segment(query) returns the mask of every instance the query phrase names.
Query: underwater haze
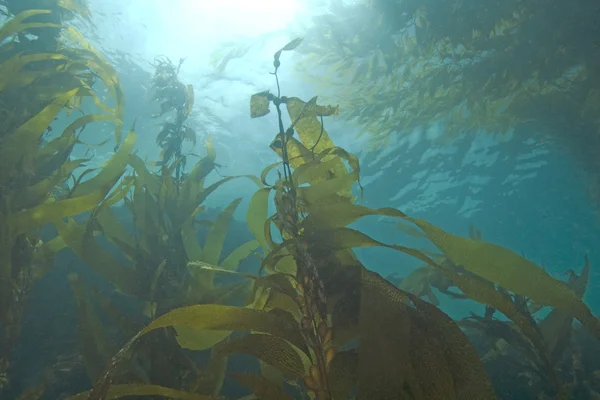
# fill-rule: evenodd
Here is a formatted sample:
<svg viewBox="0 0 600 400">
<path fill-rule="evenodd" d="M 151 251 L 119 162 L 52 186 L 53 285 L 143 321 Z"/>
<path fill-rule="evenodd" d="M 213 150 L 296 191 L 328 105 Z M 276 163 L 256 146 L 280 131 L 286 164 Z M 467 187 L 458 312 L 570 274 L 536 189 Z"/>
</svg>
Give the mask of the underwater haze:
<svg viewBox="0 0 600 400">
<path fill-rule="evenodd" d="M 593 0 L 536 2 L 472 0 L 220 0 L 0 0 L 0 399 L 257 399 L 380 400 L 600 399 L 600 63 L 597 57 L 600 8 Z"/>
</svg>

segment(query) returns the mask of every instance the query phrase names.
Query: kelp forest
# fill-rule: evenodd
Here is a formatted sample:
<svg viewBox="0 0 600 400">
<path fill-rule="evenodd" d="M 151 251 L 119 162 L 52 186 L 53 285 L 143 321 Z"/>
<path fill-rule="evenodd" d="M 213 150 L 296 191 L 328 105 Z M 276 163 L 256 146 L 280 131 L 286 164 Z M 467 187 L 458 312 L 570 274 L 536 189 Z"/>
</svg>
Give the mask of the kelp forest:
<svg viewBox="0 0 600 400">
<path fill-rule="evenodd" d="M 485 240 L 485 233 L 472 226 L 469 232 L 450 232 L 398 208 L 371 208 L 364 205 L 360 158 L 335 144 L 328 130 L 327 120 L 344 114 L 344 105 L 321 103 L 318 92 L 309 98 L 299 98 L 280 81 L 281 71 L 294 69 L 289 57 L 309 39 L 300 37 L 280 44 L 270 59 L 272 85 L 246 99 L 250 118 L 270 121 L 273 128 L 272 142 L 263 144 L 278 156 L 278 162 L 265 166 L 261 175 L 223 175 L 213 141 L 198 142 L 193 122 L 194 86 L 180 80 L 181 64 L 164 57 L 155 59 L 152 83 L 154 117 L 161 127 L 154 139 L 161 155 L 157 161 L 139 156 L 135 144 L 146 135 L 133 124 L 125 124 L 125 98 L 120 75 L 105 55 L 90 43 L 84 34 L 69 23 L 72 18 L 90 19 L 89 11 L 81 1 L 4 1 L 0 42 L 0 399 L 30 400 L 179 399 L 183 400 L 252 399 L 385 400 L 600 399 L 600 321 L 583 301 L 590 274 L 600 260 L 576 258 L 566 274 L 556 277 L 518 252 Z M 71 312 L 70 326 L 37 326 L 35 332 L 26 329 L 36 317 L 28 302 L 49 275 L 64 288 L 74 310 L 56 310 L 48 303 L 46 313 Z M 385 277 L 365 266 L 354 249 L 372 246 L 406 255 L 421 266 L 406 276 L 401 265 L 392 265 L 403 278 Z M 213 192 L 243 180 L 255 186 L 242 225 L 253 237 L 236 243 L 231 236 L 243 197 L 233 198 L 218 211 L 205 205 Z M 95 144 L 82 139 L 81 133 L 98 123 L 111 127 L 110 141 L 115 150 L 104 163 L 93 164 Z M 381 241 L 354 227 L 357 220 L 372 217 L 398 225 L 399 240 Z M 455 320 L 439 308 L 438 292 L 456 301 L 482 304 L 483 313 Z M 46 340 L 52 349 L 43 354 L 24 355 L 33 340 Z M 427 245 L 417 248 L 403 243 L 402 236 L 417 236 Z M 191 145 L 202 152 L 199 158 L 185 150 Z"/>
</svg>

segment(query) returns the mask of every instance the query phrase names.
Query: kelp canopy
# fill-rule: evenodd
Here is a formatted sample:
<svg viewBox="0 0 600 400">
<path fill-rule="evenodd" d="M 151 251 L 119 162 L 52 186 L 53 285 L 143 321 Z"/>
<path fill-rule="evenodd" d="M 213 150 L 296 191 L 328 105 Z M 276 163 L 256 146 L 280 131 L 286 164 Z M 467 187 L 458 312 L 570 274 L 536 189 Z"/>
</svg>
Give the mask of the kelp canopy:
<svg viewBox="0 0 600 400">
<path fill-rule="evenodd" d="M 310 43 L 302 50 L 311 56 L 306 65 L 321 65 L 330 72 L 313 78 L 326 85 L 338 77 L 337 97 L 341 99 L 345 115 L 359 122 L 378 144 L 384 143 L 389 135 L 409 131 L 416 126 L 425 126 L 442 120 L 447 134 L 483 129 L 490 132 L 506 132 L 521 123 L 534 122 L 543 125 L 544 129 L 578 130 L 582 127 L 596 133 L 600 127 L 597 116 L 600 111 L 600 80 L 597 55 L 599 30 L 597 22 L 600 10 L 594 0 L 583 0 L 574 4 L 558 0 L 548 2 L 528 1 L 421 0 L 417 1 L 377 0 L 348 5 L 339 0 L 330 2 L 331 13 L 319 17 L 309 35 Z"/>
<path fill-rule="evenodd" d="M 216 170 L 216 153 L 209 139 L 204 143 L 205 153 L 187 172 L 182 142 L 192 137 L 186 122 L 193 105 L 193 88 L 179 81 L 177 67 L 166 59 L 158 61 L 154 85 L 162 113 L 175 112 L 175 121 L 164 124 L 156 139 L 163 151 L 159 162 L 147 162 L 133 152 L 137 135 L 132 129 L 121 142 L 124 98 L 115 69 L 75 29 L 54 23 L 28 22 L 28 18 L 50 13 L 30 10 L 11 17 L 2 27 L 1 67 L 6 73 L 0 93 L 14 109 L 6 108 L 0 139 L 0 227 L 0 262 L 1 390 L 10 389 L 10 356 L 18 338 L 24 303 L 34 280 L 52 267 L 53 256 L 61 250 L 75 254 L 82 263 L 67 276 L 77 309 L 78 353 L 89 381 L 89 391 L 72 395 L 70 399 L 160 398 L 210 400 L 225 398 L 278 400 L 283 399 L 497 399 L 499 394 L 485 367 L 498 362 L 527 377 L 525 387 L 528 398 L 594 398 L 600 389 L 593 375 L 599 364 L 581 361 L 588 342 L 579 340 L 583 331 L 595 347 L 600 337 L 600 321 L 582 301 L 592 267 L 586 258 L 583 270 L 563 282 L 513 251 L 485 241 L 474 227 L 466 239 L 393 208 L 372 209 L 361 205 L 360 165 L 356 156 L 337 146 L 325 128 L 325 120 L 341 112 L 338 106 L 321 105 L 316 96 L 308 101 L 282 95 L 278 73 L 287 52 L 299 49 L 304 40 L 295 39 L 274 54 L 273 64 L 277 90 L 258 92 L 250 98 L 250 117 L 259 118 L 274 112 L 278 130 L 270 145 L 281 161 L 266 167 L 261 176 L 226 176 L 207 186 L 204 181 Z M 246 224 L 253 237 L 226 250 L 228 231 L 241 199 L 235 199 L 212 219 L 203 204 L 212 191 L 237 179 L 250 179 L 258 185 L 246 214 Z M 113 121 L 118 148 L 102 169 L 79 172 L 90 159 L 72 160 L 71 153 L 84 127 L 96 121 Z M 352 250 L 358 247 L 382 247 L 410 255 L 425 264 L 396 285 L 365 267 Z M 438 253 L 375 240 L 349 225 L 371 215 L 411 225 Z M 485 314 L 455 322 L 435 305 L 434 290 L 485 305 Z M 65 41 L 52 51 L 14 50 L 28 43 L 15 40 L 22 31 L 45 28 L 60 29 Z M 51 132 L 50 125 L 60 112 L 79 108 L 82 99 L 93 101 L 98 113 L 80 115 L 60 133 Z M 50 374 L 19 397 L 24 400 L 42 398 L 54 383 Z M 254 271 L 239 268 L 248 257 L 261 263 Z M 56 236 L 42 240 L 40 228 L 52 225 Z M 111 102 L 97 95 L 98 83 L 107 87 Z M 21 114 L 25 92 L 33 107 Z M 475 348 L 473 337 L 489 342 Z M 283 123 L 283 112 L 293 122 L 286 128 Z M 234 382 L 243 388 L 233 393 Z M 276 212 L 269 216 L 271 202 Z"/>
</svg>

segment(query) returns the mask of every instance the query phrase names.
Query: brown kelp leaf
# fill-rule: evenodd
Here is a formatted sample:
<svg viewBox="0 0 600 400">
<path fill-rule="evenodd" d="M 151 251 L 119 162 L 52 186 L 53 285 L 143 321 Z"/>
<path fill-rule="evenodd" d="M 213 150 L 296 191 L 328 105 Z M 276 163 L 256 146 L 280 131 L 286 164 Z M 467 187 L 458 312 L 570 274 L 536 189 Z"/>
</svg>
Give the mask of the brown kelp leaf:
<svg viewBox="0 0 600 400">
<path fill-rule="evenodd" d="M 322 125 L 319 119 L 315 116 L 303 116 L 302 112 L 307 103 L 304 102 L 298 98 L 294 97 L 288 99 L 286 106 L 289 116 L 292 121 L 297 121 L 294 127 L 303 145 L 310 151 L 318 154 L 328 149 L 335 148 L 336 146 Z M 345 166 L 341 162 L 333 171 L 334 175 L 345 171 Z"/>
<path fill-rule="evenodd" d="M 107 400 L 119 399 L 123 397 L 140 396 L 156 396 L 180 400 L 222 400 L 222 397 L 214 396 L 202 395 L 156 385 L 144 384 L 119 384 L 117 385 L 112 385 L 108 390 L 107 396 L 103 398 Z M 87 400 L 90 392 L 84 392 L 73 396 L 68 397 L 67 400 Z"/>
<path fill-rule="evenodd" d="M 261 117 L 268 114 L 270 111 L 269 107 L 270 101 L 268 97 L 270 93 L 269 91 L 264 91 L 252 95 L 250 103 L 250 112 L 251 118 Z"/>
<path fill-rule="evenodd" d="M 404 398 L 406 384 L 414 389 L 414 372 L 410 363 L 405 361 L 410 360 L 410 317 L 408 313 L 407 297 L 386 281 L 373 272 L 362 268 L 361 273 L 360 306 L 358 327 L 360 336 L 360 346 L 358 352 L 358 390 L 357 399 L 400 399 Z"/>
<path fill-rule="evenodd" d="M 14 131 L 4 135 L 0 149 L 0 185 L 4 185 L 15 168 L 19 168 L 25 172 L 34 173 L 34 156 L 40 141 L 41 136 L 69 100 L 76 95 L 78 89 L 73 89 L 66 92 L 57 94 L 49 105 Z"/>
<path fill-rule="evenodd" d="M 79 341 L 81 348 L 81 353 L 83 357 L 88 376 L 93 383 L 102 375 L 110 359 L 110 355 L 115 353 L 117 349 L 113 347 L 109 339 L 88 295 L 85 286 L 76 274 L 70 274 L 69 279 L 76 301 L 78 318 Z"/>
<path fill-rule="evenodd" d="M 334 399 L 348 399 L 356 384 L 358 378 L 357 373 L 357 369 L 359 358 L 358 353 L 354 349 L 337 353 L 329 365 L 329 372 L 328 377 L 329 385 L 333 400 Z"/>
<path fill-rule="evenodd" d="M 93 235 L 89 232 L 87 232 L 85 227 L 71 220 L 67 222 L 56 221 L 55 226 L 59 234 L 72 251 L 89 266 L 101 276 L 113 284 L 121 293 L 137 295 L 141 295 L 139 281 L 131 268 L 128 268 L 116 259 L 107 251 L 95 242 Z"/>
<path fill-rule="evenodd" d="M 424 301 L 413 295 L 409 295 L 419 315 L 425 321 L 431 335 L 421 335 L 427 341 L 432 337 L 439 338 L 442 350 L 439 354 L 444 357 L 452 374 L 453 380 L 453 389 L 455 393 L 456 399 L 495 399 L 496 395 L 482 363 L 476 351 L 465 334 L 451 318 L 436 307 Z M 417 352 L 415 356 L 419 359 L 421 353 Z"/>
<path fill-rule="evenodd" d="M 240 262 L 248 257 L 254 253 L 254 251 L 260 247 L 258 240 L 251 240 L 241 245 L 234 250 L 222 261 L 220 265 L 223 269 L 233 271 L 237 270 Z"/>
<path fill-rule="evenodd" d="M 240 338 L 236 338 L 224 343 L 220 344 L 217 349 L 218 353 L 223 355 L 237 353 L 242 353 L 251 355 L 279 369 L 286 375 L 295 379 L 301 379 L 308 375 L 309 368 L 312 363 L 308 355 L 288 341 L 280 337 L 267 334 L 249 334 Z"/>
<path fill-rule="evenodd" d="M 263 400 L 293 400 L 291 396 L 284 391 L 283 387 L 260 375 L 251 374 L 231 373 L 230 375 L 234 377 L 234 379 L 251 390 L 254 395 Z"/>
<path fill-rule="evenodd" d="M 447 255 L 454 264 L 462 266 L 467 270 L 489 281 L 497 284 L 519 295 L 528 297 L 537 302 L 568 312 L 576 318 L 595 335 L 600 339 L 600 322 L 578 296 L 561 281 L 550 276 L 546 271 L 519 255 L 507 249 L 491 243 L 464 238 L 450 234 L 424 220 L 408 218 L 423 230 L 434 244 Z"/>
<path fill-rule="evenodd" d="M 305 103 L 298 98 L 294 97 L 288 98 L 285 106 L 294 108 L 293 112 L 297 114 L 297 119 L 300 119 L 310 117 L 317 117 L 330 116 L 339 114 L 339 106 L 329 106 L 331 105 L 323 106 L 317 104 L 317 96 L 315 96 Z"/>
</svg>

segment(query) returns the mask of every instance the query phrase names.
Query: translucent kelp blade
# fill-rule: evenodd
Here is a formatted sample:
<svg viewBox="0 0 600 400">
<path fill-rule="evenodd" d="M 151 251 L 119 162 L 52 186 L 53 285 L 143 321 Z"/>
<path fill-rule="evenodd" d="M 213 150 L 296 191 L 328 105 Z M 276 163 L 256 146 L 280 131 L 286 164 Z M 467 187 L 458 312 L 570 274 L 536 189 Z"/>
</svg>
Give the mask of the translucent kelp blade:
<svg viewBox="0 0 600 400">
<path fill-rule="evenodd" d="M 295 128 L 302 143 L 306 148 L 318 154 L 327 149 L 335 147 L 335 145 L 314 112 L 305 114 L 303 110 L 319 107 L 319 106 L 308 104 L 296 97 L 292 97 L 287 100 L 286 106 L 291 120 L 297 121 Z M 325 107 L 331 112 L 324 115 L 331 115 L 335 114 L 337 109 Z"/>
<path fill-rule="evenodd" d="M 489 281 L 497 284 L 520 295 L 530 298 L 538 303 L 551 306 L 568 312 L 576 318 L 598 338 L 600 338 L 600 322 L 578 296 L 561 281 L 552 277 L 543 269 L 519 255 L 507 249 L 491 243 L 464 238 L 450 234 L 424 220 L 416 219 L 409 219 L 422 229 L 433 243 L 456 265 L 461 265 L 467 270 Z"/>
<path fill-rule="evenodd" d="M 306 230 L 329 229 L 346 226 L 355 221 L 363 217 L 373 215 L 386 216 L 398 218 L 403 218 L 407 216 L 397 209 L 391 208 L 384 208 L 374 209 L 350 203 L 335 204 L 325 205 L 315 210 L 304 220 L 302 225 Z"/>
<path fill-rule="evenodd" d="M 232 373 L 231 376 L 237 381 L 251 390 L 254 395 L 263 400 L 293 400 L 291 396 L 284 391 L 283 387 L 260 375 L 245 373 Z"/>
<path fill-rule="evenodd" d="M 251 199 L 246 215 L 246 221 L 250 230 L 266 254 L 270 248 L 265 237 L 264 226 L 266 221 L 267 221 L 269 197 L 271 192 L 271 188 L 263 188 L 254 193 Z"/>
<path fill-rule="evenodd" d="M 230 223 L 234 213 L 243 198 L 238 198 L 233 201 L 217 216 L 208 233 L 204 246 L 202 260 L 210 264 L 218 265 L 221 259 L 221 255 Z"/>
<path fill-rule="evenodd" d="M 295 379 L 301 379 L 308 375 L 309 368 L 312 363 L 308 355 L 291 343 L 283 338 L 267 334 L 249 334 L 240 338 L 236 338 L 218 345 L 217 352 L 220 354 L 228 354 L 241 353 L 251 355 L 282 371 L 285 375 Z"/>
<path fill-rule="evenodd" d="M 217 396 L 202 395 L 156 385 L 144 384 L 119 384 L 117 385 L 112 385 L 108 390 L 106 396 L 101 398 L 108 400 L 118 399 L 123 397 L 140 396 L 155 396 L 179 400 L 222 400 L 222 398 Z M 88 400 L 90 392 L 84 392 L 73 396 L 68 397 L 67 400 Z"/>
<path fill-rule="evenodd" d="M 269 91 L 265 91 L 260 93 L 252 94 L 250 102 L 250 112 L 251 118 L 255 118 L 260 117 L 266 115 L 270 112 L 269 107 L 270 102 L 268 98 Z"/>
<path fill-rule="evenodd" d="M 287 313 L 274 313 L 246 308 L 212 304 L 201 304 L 173 310 L 156 319 L 140 332 L 139 337 L 155 329 L 171 326 L 184 326 L 199 330 L 205 329 L 214 330 L 253 331 L 266 333 L 286 339 L 298 347 L 302 347 L 304 342 L 293 317 Z"/>
</svg>

